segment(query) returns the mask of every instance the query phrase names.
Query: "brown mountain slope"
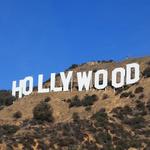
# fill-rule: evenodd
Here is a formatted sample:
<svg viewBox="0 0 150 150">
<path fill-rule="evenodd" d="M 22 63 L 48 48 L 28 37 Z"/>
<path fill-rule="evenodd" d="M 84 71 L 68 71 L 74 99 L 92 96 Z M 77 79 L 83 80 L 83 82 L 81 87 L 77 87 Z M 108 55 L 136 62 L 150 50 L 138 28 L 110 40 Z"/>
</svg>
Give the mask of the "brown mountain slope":
<svg viewBox="0 0 150 150">
<path fill-rule="evenodd" d="M 17 149 L 31 149 L 68 149 L 72 146 L 76 149 L 130 149 L 128 148 L 144 149 L 148 150 L 150 141 L 150 92 L 150 77 L 145 78 L 142 73 L 146 68 L 150 67 L 150 57 L 146 57 L 142 58 L 128 59 L 121 62 L 92 62 L 81 65 L 72 69 L 74 72 L 81 71 L 95 70 L 102 69 L 106 69 L 110 72 L 116 67 L 125 67 L 126 64 L 136 62 L 140 64 L 141 78 L 138 83 L 115 91 L 111 87 L 107 87 L 106 90 L 94 90 L 79 92 L 75 90 L 71 92 L 62 92 L 56 93 L 38 94 L 36 91 L 30 95 L 18 100 L 14 101 L 13 105 L 6 107 L 0 111 L 0 122 L 1 126 L 0 130 L 5 131 L 2 125 L 16 125 L 20 128 L 15 130 L 17 131 L 11 134 L 7 133 L 0 135 L 2 149 L 7 149 L 7 145 L 12 145 L 8 148 Z M 54 120 L 53 124 L 44 122 L 44 125 L 38 124 L 32 121 L 33 115 L 33 110 L 40 102 L 45 100 L 48 96 L 51 100 L 46 103 L 52 107 Z M 20 111 L 22 117 L 17 119 L 13 117 L 14 113 Z M 69 126 L 68 129 L 69 133 L 65 136 L 60 133 L 65 132 L 64 126 Z M 75 113 L 78 113 L 80 119 L 73 121 L 72 115 L 75 117 Z M 30 138 L 32 142 L 26 146 L 23 141 L 26 137 L 27 143 Z M 49 86 L 49 82 L 45 82 L 45 87 Z M 59 85 L 59 75 L 57 78 L 57 85 Z M 19 141 L 13 145 L 14 139 Z M 73 103 L 73 100 L 78 100 L 78 103 Z M 132 144 L 129 139 L 133 138 Z M 76 125 L 80 131 L 77 132 Z M 99 134 L 103 135 L 101 140 Z M 52 136 L 56 134 L 56 139 Z M 75 134 L 83 135 L 79 137 Z M 67 139 L 73 138 L 72 141 Z M 75 79 L 73 83 L 77 83 Z M 104 121 L 104 125 L 100 124 Z M 93 102 L 90 102 L 92 98 Z M 96 113 L 100 111 L 100 113 Z"/>
<path fill-rule="evenodd" d="M 97 90 L 86 91 L 80 92 L 77 91 L 69 92 L 50 93 L 46 94 L 37 94 L 37 91 L 32 94 L 16 101 L 15 101 L 13 105 L 6 108 L 0 111 L 0 119 L 3 120 L 13 120 L 12 115 L 15 111 L 21 111 L 23 114 L 21 120 L 26 119 L 32 118 L 32 111 L 35 106 L 42 100 L 43 100 L 47 97 L 51 97 L 51 99 L 50 103 L 54 109 L 54 116 L 58 117 L 56 121 L 61 121 L 68 120 L 73 112 L 81 112 L 81 115 L 85 116 L 85 117 L 89 115 L 85 110 L 83 107 L 79 108 L 73 108 L 69 109 L 68 107 L 68 103 L 64 102 L 63 100 L 71 98 L 77 95 L 82 98 L 83 97 L 87 94 L 89 95 L 96 94 L 99 98 L 99 99 L 92 107 L 93 112 L 98 110 L 102 107 L 104 107 L 109 111 L 110 111 L 115 107 L 119 106 L 123 106 L 127 103 L 128 104 L 132 104 L 132 100 L 129 98 L 124 98 L 120 99 L 120 95 L 116 95 L 113 89 L 109 87 L 104 91 L 104 90 L 95 91 Z M 150 62 L 150 57 L 143 57 L 145 58 L 133 59 L 129 59 L 122 62 L 114 63 L 116 62 L 110 63 L 101 63 L 93 62 L 82 65 L 74 69 L 73 68 L 74 72 L 79 71 L 85 71 L 99 69 L 107 69 L 110 71 L 116 67 L 121 67 L 119 66 L 125 67 L 126 64 L 134 62 L 138 62 L 139 63 L 141 68 L 140 67 L 141 73 L 148 66 L 147 63 Z M 137 85 L 133 85 L 126 91 L 132 91 L 134 94 L 134 90 L 138 87 L 143 86 L 145 90 L 144 89 L 145 100 L 147 100 L 150 96 L 150 91 L 149 87 L 150 83 L 150 79 L 141 77 L 141 79 Z M 106 100 L 102 100 L 103 94 L 107 94 L 109 98 Z M 59 83 L 59 76 L 57 80 Z M 48 86 L 49 83 L 44 84 Z"/>
</svg>

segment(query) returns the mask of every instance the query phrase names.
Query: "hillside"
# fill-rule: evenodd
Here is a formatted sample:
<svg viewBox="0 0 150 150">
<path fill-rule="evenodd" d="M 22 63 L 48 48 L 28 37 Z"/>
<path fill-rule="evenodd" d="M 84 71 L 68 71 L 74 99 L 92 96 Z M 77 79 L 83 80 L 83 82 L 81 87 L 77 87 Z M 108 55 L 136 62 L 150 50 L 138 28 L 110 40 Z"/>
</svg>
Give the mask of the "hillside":
<svg viewBox="0 0 150 150">
<path fill-rule="evenodd" d="M 110 72 L 117 67 L 125 67 L 126 64 L 136 62 L 140 64 L 141 76 L 140 81 L 136 84 L 114 90 L 110 85 L 104 90 L 94 90 L 78 92 L 76 89 L 77 86 L 75 78 L 73 84 L 74 87 L 72 92 L 64 92 L 54 93 L 38 94 L 35 90 L 32 94 L 21 99 L 14 100 L 13 105 L 10 101 L 8 105 L 2 107 L 0 111 L 0 148 L 9 150 L 14 149 L 18 150 L 23 149 L 33 149 L 44 150 L 49 149 L 76 150 L 125 150 L 127 149 L 150 150 L 150 57 L 145 57 L 141 58 L 127 59 L 121 62 L 107 61 L 101 61 L 85 63 L 80 65 L 74 65 L 65 71 L 72 70 L 75 72 L 92 70 L 95 71 L 99 69 L 106 69 Z M 45 88 L 49 86 L 49 80 L 44 83 Z M 57 85 L 59 86 L 60 78 L 58 74 L 57 79 Z M 2 95 L 1 102 L 4 96 Z M 42 116 L 38 116 L 39 113 Z"/>
</svg>

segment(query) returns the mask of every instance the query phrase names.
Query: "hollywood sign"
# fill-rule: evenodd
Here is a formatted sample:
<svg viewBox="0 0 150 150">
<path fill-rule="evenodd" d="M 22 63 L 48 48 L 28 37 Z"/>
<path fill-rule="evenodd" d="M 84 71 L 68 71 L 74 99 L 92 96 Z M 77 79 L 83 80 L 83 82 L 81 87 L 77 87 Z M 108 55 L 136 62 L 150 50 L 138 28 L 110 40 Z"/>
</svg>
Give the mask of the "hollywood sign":
<svg viewBox="0 0 150 150">
<path fill-rule="evenodd" d="M 83 72 L 78 72 L 75 74 L 77 79 L 78 89 L 78 91 L 82 91 L 85 89 L 86 91 L 90 90 L 91 81 L 95 89 L 99 90 L 104 89 L 108 86 L 108 70 L 104 69 L 100 69 L 95 72 L 91 71 Z M 127 64 L 125 68 L 121 67 L 113 69 L 111 73 L 111 81 L 112 87 L 117 88 L 123 87 L 125 85 L 133 84 L 139 81 L 140 77 L 140 68 L 139 64 L 135 63 L 130 63 L 132 64 Z M 72 71 L 68 71 L 67 73 L 63 72 L 60 72 L 60 77 L 62 84 L 62 86 L 58 87 L 56 85 L 56 73 L 51 73 L 50 78 L 50 87 L 48 88 L 44 88 L 43 85 L 43 74 L 38 75 L 38 93 L 58 92 L 65 91 L 71 91 L 72 87 L 71 88 L 74 75 L 74 72 Z M 18 82 L 18 87 L 17 85 L 17 81 L 13 81 L 12 84 L 12 95 L 15 96 L 16 96 L 17 93 L 19 93 L 19 98 L 20 98 L 24 95 L 30 95 L 33 91 L 34 85 L 34 81 L 32 76 L 28 76 Z M 102 82 L 100 82 L 100 77 L 102 77 Z M 119 75 L 119 82 L 117 79 Z M 94 79 L 94 80 L 91 79 L 95 78 Z M 133 74 L 134 71 L 134 76 Z"/>
</svg>

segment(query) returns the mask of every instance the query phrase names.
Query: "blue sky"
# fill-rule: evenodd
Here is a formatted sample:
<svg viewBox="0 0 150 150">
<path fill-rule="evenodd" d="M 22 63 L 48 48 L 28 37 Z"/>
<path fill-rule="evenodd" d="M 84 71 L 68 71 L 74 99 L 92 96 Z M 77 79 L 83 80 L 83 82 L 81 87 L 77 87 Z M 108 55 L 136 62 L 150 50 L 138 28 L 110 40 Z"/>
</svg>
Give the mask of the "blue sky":
<svg viewBox="0 0 150 150">
<path fill-rule="evenodd" d="M 38 74 L 43 73 L 46 80 L 51 72 L 61 72 L 72 64 L 81 63 L 95 60 L 108 59 L 121 60 L 127 57 L 137 57 L 150 55 L 150 0 L 72 0 L 43 0 L 45 1 L 37 0 L 6 0 L 4 1 L 0 1 L 0 89 L 11 89 L 11 84 L 12 80 L 18 80 L 23 78 L 26 76 L 31 75 L 36 79 Z"/>
</svg>

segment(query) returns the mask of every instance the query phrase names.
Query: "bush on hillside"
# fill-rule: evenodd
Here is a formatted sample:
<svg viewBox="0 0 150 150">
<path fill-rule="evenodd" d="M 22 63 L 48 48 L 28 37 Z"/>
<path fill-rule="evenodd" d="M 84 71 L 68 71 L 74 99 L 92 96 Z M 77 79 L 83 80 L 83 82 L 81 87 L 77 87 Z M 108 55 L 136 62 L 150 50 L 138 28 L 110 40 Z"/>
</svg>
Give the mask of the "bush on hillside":
<svg viewBox="0 0 150 150">
<path fill-rule="evenodd" d="M 44 102 L 48 102 L 52 99 L 50 97 L 46 97 L 44 100 Z"/>
<path fill-rule="evenodd" d="M 82 101 L 82 106 L 88 106 L 93 105 L 94 102 L 98 100 L 98 99 L 97 95 L 93 94 L 92 96 L 86 95 Z"/>
<path fill-rule="evenodd" d="M 125 121 L 123 122 L 131 126 L 132 128 L 137 129 L 143 128 L 145 125 L 145 119 L 141 116 L 135 116 L 135 117 L 128 119 Z"/>
<path fill-rule="evenodd" d="M 130 87 L 130 85 L 124 85 L 124 87 L 117 88 L 115 91 L 116 92 L 115 95 L 121 94 L 122 92 L 128 90 Z"/>
<path fill-rule="evenodd" d="M 76 68 L 80 65 L 74 64 L 73 64 L 66 70 L 71 70 Z"/>
<path fill-rule="evenodd" d="M 18 111 L 14 113 L 13 116 L 14 118 L 18 119 L 22 117 L 22 113 L 19 111 Z"/>
<path fill-rule="evenodd" d="M 120 97 L 120 98 L 124 98 L 128 97 L 133 93 L 131 92 L 125 92 L 121 94 Z"/>
<path fill-rule="evenodd" d="M 85 96 L 84 97 L 81 101 L 77 95 L 70 100 L 70 99 L 66 101 L 69 103 L 69 108 L 73 107 L 77 107 L 84 106 L 84 107 L 93 105 L 95 101 L 99 100 L 98 99 L 97 95 L 93 94 L 92 96 L 87 95 Z"/>
<path fill-rule="evenodd" d="M 95 138 L 97 142 L 97 143 L 101 143 L 105 145 L 110 145 L 111 148 L 112 146 L 112 141 L 111 137 L 109 133 L 105 131 L 106 132 L 102 131 L 104 132 L 99 132 L 95 137 Z"/>
<path fill-rule="evenodd" d="M 144 88 L 142 87 L 137 87 L 134 92 L 135 94 L 142 93 L 144 90 Z"/>
<path fill-rule="evenodd" d="M 144 98 L 144 94 L 141 94 L 139 97 L 139 99 L 143 99 Z"/>
<path fill-rule="evenodd" d="M 124 117 L 125 119 L 127 115 L 132 115 L 132 109 L 127 105 L 123 107 L 117 107 L 112 110 L 112 112 L 114 115 L 113 116 L 118 118 L 123 121 L 124 119 Z"/>
<path fill-rule="evenodd" d="M 36 120 L 42 121 L 53 122 L 53 118 L 52 113 L 53 112 L 51 106 L 47 103 L 42 101 L 42 102 L 39 103 L 33 110 L 33 118 Z"/>
<path fill-rule="evenodd" d="M 79 113 L 74 112 L 72 116 L 74 122 L 81 120 L 80 119 L 79 115 L 77 114 Z"/>
<path fill-rule="evenodd" d="M 19 127 L 15 125 L 11 125 L 5 124 L 6 125 L 1 125 L 0 128 L 0 136 L 13 134 L 17 132 L 18 129 L 19 131 Z"/>
<path fill-rule="evenodd" d="M 88 106 L 84 109 L 89 112 L 90 110 L 91 112 L 91 106 Z"/>
<path fill-rule="evenodd" d="M 95 126 L 96 125 L 97 126 L 101 126 L 102 127 L 106 125 L 107 123 L 108 125 L 108 116 L 106 112 L 104 111 L 106 110 L 102 111 L 101 110 L 97 112 L 90 118 L 96 120 Z"/>
<path fill-rule="evenodd" d="M 82 104 L 78 96 L 77 95 L 71 99 L 69 106 L 69 108 L 76 106 L 77 107 L 81 106 Z"/>
<path fill-rule="evenodd" d="M 143 72 L 143 76 L 146 78 L 150 77 L 150 67 L 147 67 Z"/>
<path fill-rule="evenodd" d="M 136 109 L 141 110 L 145 110 L 145 102 L 139 101 L 137 101 L 136 108 Z"/>
<path fill-rule="evenodd" d="M 10 91 L 2 90 L 0 92 L 0 106 L 8 106 L 13 104 L 14 103 L 12 102 L 16 100 L 16 98 L 12 96 Z"/>
<path fill-rule="evenodd" d="M 136 97 L 135 96 L 135 94 L 131 93 L 129 97 L 132 98 Z"/>
</svg>

